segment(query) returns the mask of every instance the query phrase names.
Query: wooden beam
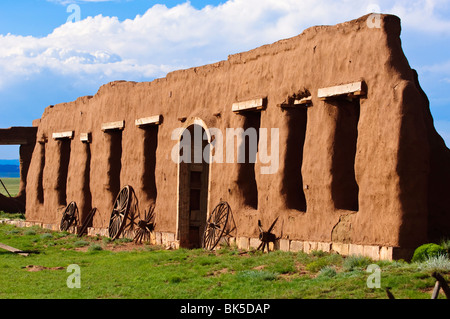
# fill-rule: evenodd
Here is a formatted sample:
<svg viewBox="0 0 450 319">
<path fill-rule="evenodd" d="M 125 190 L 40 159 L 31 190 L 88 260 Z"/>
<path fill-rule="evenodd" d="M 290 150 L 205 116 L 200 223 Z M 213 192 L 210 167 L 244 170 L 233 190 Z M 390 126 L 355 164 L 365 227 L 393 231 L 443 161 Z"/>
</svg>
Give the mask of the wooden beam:
<svg viewBox="0 0 450 319">
<path fill-rule="evenodd" d="M 69 138 L 67 139 L 72 139 L 74 135 L 74 131 L 66 131 L 68 132 L 64 132 L 54 133 L 52 135 L 53 139 L 57 140 L 58 139 L 64 139 Z"/>
<path fill-rule="evenodd" d="M 23 256 L 28 256 L 29 254 L 22 251 L 13 247 L 0 243 L 0 248 L 7 250 L 13 253 L 19 254 Z"/>
<path fill-rule="evenodd" d="M 0 128 L 0 145 L 17 145 L 34 144 L 36 141 L 37 127 L 11 127 L 6 129 Z"/>
<path fill-rule="evenodd" d="M 135 120 L 135 125 L 141 127 L 141 126 L 152 125 L 160 125 L 162 121 L 162 115 L 156 115 L 154 116 L 142 118 Z"/>
<path fill-rule="evenodd" d="M 91 133 L 87 132 L 89 133 L 80 133 L 80 140 L 81 142 L 90 143 L 91 141 Z"/>
<path fill-rule="evenodd" d="M 267 99 L 265 98 L 259 98 L 255 99 L 241 102 L 237 102 L 232 104 L 232 111 L 236 113 L 238 113 L 244 111 L 255 111 L 265 109 L 267 103 Z"/>
<path fill-rule="evenodd" d="M 432 277 L 434 277 L 439 283 L 446 296 L 447 299 L 450 299 L 450 288 L 447 283 L 445 279 L 443 278 L 441 274 L 437 272 L 433 272 Z"/>
<path fill-rule="evenodd" d="M 296 105 L 311 106 L 312 104 L 312 97 L 310 96 L 306 97 L 305 97 L 301 99 L 295 100 L 294 101 L 294 105 Z"/>
<path fill-rule="evenodd" d="M 437 299 L 439 294 L 440 288 L 441 290 L 440 282 L 438 281 L 436 281 L 432 294 L 431 299 Z"/>
<path fill-rule="evenodd" d="M 364 87 L 364 81 L 360 81 L 358 82 L 350 83 L 326 88 L 322 88 L 318 90 L 318 95 L 319 99 L 324 100 L 330 98 L 346 95 L 349 96 L 358 96 L 365 95 L 366 91 Z"/>
<path fill-rule="evenodd" d="M 122 121 L 118 121 L 114 122 L 103 123 L 101 126 L 102 131 L 115 130 L 123 130 L 125 125 L 123 119 Z"/>
<path fill-rule="evenodd" d="M 286 102 L 286 101 L 281 104 L 278 105 L 279 107 L 287 109 L 289 108 L 304 107 L 308 107 L 312 106 L 312 97 L 310 96 L 306 97 L 297 99 L 290 98 L 288 102 Z"/>
</svg>

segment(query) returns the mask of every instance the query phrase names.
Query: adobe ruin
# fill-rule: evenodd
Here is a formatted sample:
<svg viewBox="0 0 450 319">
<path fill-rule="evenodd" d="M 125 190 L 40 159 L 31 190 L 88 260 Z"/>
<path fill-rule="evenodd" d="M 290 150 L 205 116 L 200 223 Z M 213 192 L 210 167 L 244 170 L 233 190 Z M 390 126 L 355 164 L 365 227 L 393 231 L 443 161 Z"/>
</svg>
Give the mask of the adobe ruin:
<svg viewBox="0 0 450 319">
<path fill-rule="evenodd" d="M 418 245 L 450 235 L 450 151 L 435 130 L 427 97 L 420 87 L 417 74 L 410 66 L 402 50 L 400 18 L 390 15 L 380 15 L 380 28 L 367 25 L 368 16 L 333 26 L 318 26 L 307 29 L 300 35 L 249 51 L 229 56 L 227 60 L 209 65 L 171 72 L 164 78 L 142 83 L 119 81 L 103 85 L 94 96 L 79 97 L 76 101 L 47 107 L 40 119 L 32 123 L 38 130 L 26 181 L 26 222 L 58 230 L 62 210 L 71 200 L 77 203 L 82 219 L 93 207 L 98 209 L 88 233 L 106 234 L 115 197 L 123 186 L 132 185 L 142 210 L 155 203 L 155 243 L 185 247 L 197 247 L 208 216 L 221 199 L 230 205 L 236 227 L 230 240 L 245 250 L 259 245 L 258 219 L 266 228 L 278 217 L 274 232 L 279 238 L 276 249 L 297 251 L 332 250 L 345 255 L 359 254 L 378 259 L 408 258 Z M 208 136 L 202 147 L 214 142 L 208 129 L 244 128 L 267 129 L 278 128 L 279 164 L 275 174 L 262 174 L 260 170 L 268 165 L 259 160 L 255 163 L 221 162 L 193 164 L 175 163 L 170 156 L 180 139 L 172 133 L 180 128 L 190 130 L 199 129 Z"/>
</svg>

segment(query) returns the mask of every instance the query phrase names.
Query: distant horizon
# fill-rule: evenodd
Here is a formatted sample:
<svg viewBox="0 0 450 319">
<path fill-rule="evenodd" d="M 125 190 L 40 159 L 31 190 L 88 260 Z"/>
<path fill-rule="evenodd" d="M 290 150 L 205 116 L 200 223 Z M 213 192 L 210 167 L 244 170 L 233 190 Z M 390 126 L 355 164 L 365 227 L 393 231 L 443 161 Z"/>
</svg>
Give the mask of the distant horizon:
<svg viewBox="0 0 450 319">
<path fill-rule="evenodd" d="M 20 159 L 18 158 L 16 159 L 0 159 L 0 165 L 11 165 L 10 162 L 14 162 L 14 163 L 16 162 L 20 164 Z M 6 163 L 8 164 L 3 164 Z"/>
<path fill-rule="evenodd" d="M 0 159 L 0 178 L 20 178 L 20 160 L 18 159 Z"/>
</svg>

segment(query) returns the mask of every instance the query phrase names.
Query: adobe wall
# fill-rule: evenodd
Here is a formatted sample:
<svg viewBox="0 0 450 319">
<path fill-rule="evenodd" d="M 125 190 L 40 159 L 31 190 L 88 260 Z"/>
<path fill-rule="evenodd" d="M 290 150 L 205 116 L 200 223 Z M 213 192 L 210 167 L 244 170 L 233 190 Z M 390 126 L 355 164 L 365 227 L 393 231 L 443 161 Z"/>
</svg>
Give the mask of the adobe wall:
<svg viewBox="0 0 450 319">
<path fill-rule="evenodd" d="M 171 160 L 171 152 L 176 143 L 172 138 L 172 131 L 200 118 L 207 127 L 220 129 L 246 127 L 251 116 L 232 112 L 233 103 L 260 97 L 267 97 L 267 107 L 258 113 L 260 128 L 279 128 L 280 148 L 280 165 L 276 174 L 260 175 L 261 163 L 256 163 L 254 169 L 257 188 L 257 205 L 246 202 L 245 185 L 238 163 L 211 163 L 209 211 L 222 199 L 230 203 L 237 228 L 236 238 L 258 238 L 258 218 L 267 227 L 279 216 L 275 232 L 287 240 L 413 248 L 437 234 L 450 234 L 449 151 L 434 129 L 428 103 L 401 49 L 400 34 L 400 21 L 396 16 L 382 15 L 380 28 L 369 28 L 366 23 L 367 16 L 334 26 L 320 26 L 309 28 L 298 36 L 229 57 L 227 61 L 170 73 L 163 79 L 140 83 L 118 81 L 103 85 L 94 97 L 82 97 L 73 102 L 48 107 L 39 121 L 36 145 L 29 170 L 27 188 L 27 221 L 59 225 L 63 203 L 75 200 L 85 216 L 91 206 L 99 209 L 93 220 L 93 228 L 107 228 L 120 173 L 120 186 L 130 185 L 135 189 L 142 211 L 156 198 L 156 223 L 158 232 L 177 234 L 177 217 L 178 165 Z M 357 99 L 320 100 L 317 93 L 319 89 L 362 80 L 367 86 L 367 94 Z M 294 97 L 303 96 L 305 92 L 311 92 L 312 107 L 287 109 L 279 106 Z M 135 126 L 135 119 L 162 114 L 163 122 L 151 132 Z M 101 131 L 101 124 L 123 120 L 125 125 L 120 137 Z M 52 133 L 73 131 L 74 135 L 68 144 L 52 138 Z M 91 143 L 80 142 L 80 133 L 91 133 Z M 152 172 L 148 172 L 149 157 L 157 160 Z M 156 150 L 148 145 L 147 141 L 157 142 Z M 70 159 L 61 155 L 61 151 L 70 153 Z"/>
</svg>

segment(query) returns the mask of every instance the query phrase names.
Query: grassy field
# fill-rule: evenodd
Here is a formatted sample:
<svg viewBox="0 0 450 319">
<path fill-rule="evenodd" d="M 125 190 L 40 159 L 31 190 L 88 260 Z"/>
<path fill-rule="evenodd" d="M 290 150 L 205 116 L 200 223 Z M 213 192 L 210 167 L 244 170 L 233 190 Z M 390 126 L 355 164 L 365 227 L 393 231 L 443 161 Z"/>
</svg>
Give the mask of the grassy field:
<svg viewBox="0 0 450 319">
<path fill-rule="evenodd" d="M 11 225 L 0 224 L 0 242 L 19 249 L 33 252 L 27 257 L 0 250 L 0 299 L 33 299 L 37 298 L 68 299 L 109 299 L 113 298 L 136 299 L 237 299 L 387 299 L 384 288 L 389 287 L 396 298 L 429 299 L 435 282 L 430 275 L 433 269 L 427 268 L 422 264 L 412 264 L 404 262 L 376 262 L 380 270 L 380 288 L 368 288 L 367 284 L 370 274 L 365 269 L 374 262 L 366 258 L 356 256 L 345 258 L 339 255 L 317 251 L 310 254 L 278 251 L 264 254 L 258 251 L 245 252 L 229 247 L 213 252 L 201 250 L 165 250 L 157 246 L 139 245 L 123 240 L 112 242 L 107 238 L 96 237 L 82 238 L 63 232 L 53 232 L 35 227 L 22 229 Z M 67 278 L 72 274 L 67 272 L 67 268 L 74 263 L 80 267 L 81 289 L 68 289 Z M 442 272 L 448 281 L 450 267 Z"/>
<path fill-rule="evenodd" d="M 2 181 L 6 187 L 11 196 L 15 197 L 19 192 L 20 180 L 20 178 L 1 178 Z M 8 195 L 3 186 L 0 183 L 0 193 L 6 196 L 8 196 Z"/>
<path fill-rule="evenodd" d="M 14 197 L 19 193 L 20 183 L 20 178 L 0 178 L 11 196 Z M 18 213 L 14 214 L 6 213 L 0 210 L 0 219 L 3 218 L 19 218 L 23 219 L 26 217 L 22 214 Z M 5 195 L 3 196 L 8 196 L 8 195 L 4 187 L 0 183 L 0 194 Z"/>
</svg>

